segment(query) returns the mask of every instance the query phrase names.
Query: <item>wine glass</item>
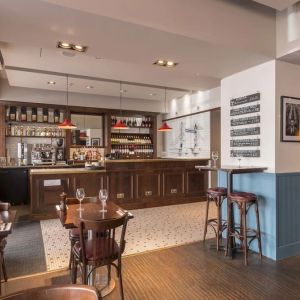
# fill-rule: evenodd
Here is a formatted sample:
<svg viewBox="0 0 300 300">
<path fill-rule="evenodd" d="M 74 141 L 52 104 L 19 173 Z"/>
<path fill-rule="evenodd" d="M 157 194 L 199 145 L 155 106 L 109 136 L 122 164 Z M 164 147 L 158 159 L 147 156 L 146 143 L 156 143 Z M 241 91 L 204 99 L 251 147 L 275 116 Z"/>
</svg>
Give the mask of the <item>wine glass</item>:
<svg viewBox="0 0 300 300">
<path fill-rule="evenodd" d="M 81 211 L 82 211 L 85 209 L 81 207 L 81 203 L 84 198 L 85 198 L 85 193 L 84 188 L 77 188 L 76 193 L 76 197 L 79 202 L 80 202 L 80 207 L 76 210 Z"/>
<path fill-rule="evenodd" d="M 218 160 L 219 156 L 218 151 L 212 151 L 212 155 L 211 156 L 214 163 L 213 166 L 214 167 L 216 168 L 217 167 L 216 162 Z"/>
<path fill-rule="evenodd" d="M 99 211 L 101 212 L 107 212 L 106 208 L 105 210 L 106 202 L 108 197 L 108 193 L 107 189 L 100 189 L 99 194 L 99 199 L 101 200 L 102 206 L 102 210 Z"/>
</svg>

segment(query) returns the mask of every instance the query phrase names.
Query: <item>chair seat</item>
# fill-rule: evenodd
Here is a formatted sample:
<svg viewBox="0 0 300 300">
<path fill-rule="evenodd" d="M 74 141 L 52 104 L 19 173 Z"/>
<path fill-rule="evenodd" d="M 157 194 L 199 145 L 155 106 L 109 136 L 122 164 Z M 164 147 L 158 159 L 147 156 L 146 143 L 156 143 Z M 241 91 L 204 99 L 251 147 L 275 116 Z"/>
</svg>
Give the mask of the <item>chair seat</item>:
<svg viewBox="0 0 300 300">
<path fill-rule="evenodd" d="M 257 200 L 257 196 L 256 195 L 252 193 L 242 192 L 232 192 L 231 194 L 230 192 L 229 199 L 230 197 L 231 201 L 242 202 L 255 202 Z"/>
<path fill-rule="evenodd" d="M 85 241 L 86 253 L 86 259 L 90 261 L 94 261 L 101 260 L 109 258 L 113 258 L 117 259 L 120 251 L 119 247 L 116 241 L 110 238 L 99 238 L 99 239 L 92 241 L 94 240 L 87 240 Z M 74 254 L 79 258 L 81 254 L 81 251 L 80 242 L 76 242 L 73 249 Z"/>
<path fill-rule="evenodd" d="M 219 196 L 226 196 L 227 194 L 227 189 L 225 188 L 219 187 L 215 187 L 213 188 L 209 188 L 207 189 L 207 193 L 212 194 Z"/>
</svg>

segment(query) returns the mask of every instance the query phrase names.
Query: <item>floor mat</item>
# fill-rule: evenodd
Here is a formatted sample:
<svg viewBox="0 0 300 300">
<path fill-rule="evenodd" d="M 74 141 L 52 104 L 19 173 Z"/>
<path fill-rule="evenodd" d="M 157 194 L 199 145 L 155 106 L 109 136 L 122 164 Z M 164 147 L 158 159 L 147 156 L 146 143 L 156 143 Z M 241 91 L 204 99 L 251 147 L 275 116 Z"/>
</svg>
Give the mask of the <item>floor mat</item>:
<svg viewBox="0 0 300 300">
<path fill-rule="evenodd" d="M 39 220 L 34 222 L 19 222 L 14 225 L 12 234 L 9 235 L 7 239 L 7 244 L 5 250 L 5 260 L 7 272 L 9 278 L 17 277 L 30 274 L 43 272 L 47 271 L 46 262 L 42 233 L 40 224 Z"/>
</svg>

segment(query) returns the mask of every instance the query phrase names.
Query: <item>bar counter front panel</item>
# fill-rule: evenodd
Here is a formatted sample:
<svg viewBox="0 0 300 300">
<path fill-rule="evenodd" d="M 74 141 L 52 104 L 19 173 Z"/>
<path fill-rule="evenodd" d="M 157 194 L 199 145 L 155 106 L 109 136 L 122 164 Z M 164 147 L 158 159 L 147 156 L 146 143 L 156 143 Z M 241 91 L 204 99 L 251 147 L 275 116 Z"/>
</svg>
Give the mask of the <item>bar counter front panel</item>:
<svg viewBox="0 0 300 300">
<path fill-rule="evenodd" d="M 58 203 L 60 199 L 59 195 L 64 191 L 71 197 L 75 197 L 76 188 L 83 187 L 87 197 L 93 196 L 97 196 L 100 188 L 107 188 L 109 192 L 109 199 L 119 205 L 126 209 L 132 209 L 194 202 L 204 200 L 208 183 L 207 172 L 200 172 L 195 169 L 195 165 L 206 164 L 208 160 L 166 159 L 149 159 L 151 160 L 117 161 L 107 161 L 105 170 L 88 170 L 76 168 L 56 169 L 34 169 L 30 170 L 30 187 L 31 209 L 31 213 L 46 213 L 53 212 L 54 205 Z"/>
</svg>

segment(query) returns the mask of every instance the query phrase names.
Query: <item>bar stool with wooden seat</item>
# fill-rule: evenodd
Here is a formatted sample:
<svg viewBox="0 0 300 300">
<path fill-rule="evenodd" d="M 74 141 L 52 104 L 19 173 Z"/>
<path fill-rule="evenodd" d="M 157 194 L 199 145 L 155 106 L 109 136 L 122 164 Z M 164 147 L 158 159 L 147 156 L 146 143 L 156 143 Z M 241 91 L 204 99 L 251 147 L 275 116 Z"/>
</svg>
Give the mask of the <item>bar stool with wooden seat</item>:
<svg viewBox="0 0 300 300">
<path fill-rule="evenodd" d="M 222 205 L 224 200 L 227 196 L 227 188 L 217 187 L 215 188 L 208 188 L 207 191 L 206 209 L 205 222 L 203 241 L 205 244 L 205 240 L 208 226 L 211 226 L 215 232 L 217 243 L 216 247 L 219 252 L 220 245 L 220 242 L 222 238 L 222 235 L 223 231 L 227 228 L 226 222 L 222 220 Z M 214 201 L 217 208 L 217 218 L 214 218 L 208 219 L 209 210 L 210 202 Z"/>
<path fill-rule="evenodd" d="M 238 227 L 233 226 L 229 226 L 227 238 L 226 255 L 229 249 L 230 239 L 235 239 L 236 238 L 240 241 L 240 245 L 243 250 L 244 254 L 244 261 L 246 266 L 248 263 L 248 250 L 253 240 L 257 239 L 260 258 L 261 260 L 262 258 L 261 236 L 260 227 L 258 201 L 256 194 L 251 193 L 241 192 L 232 192 L 228 198 L 229 204 L 236 205 L 239 211 L 240 217 L 240 223 Z M 251 228 L 247 227 L 247 217 L 249 210 L 252 205 L 256 206 L 255 207 L 256 223 L 256 229 Z M 232 223 L 231 220 L 228 222 Z"/>
</svg>

